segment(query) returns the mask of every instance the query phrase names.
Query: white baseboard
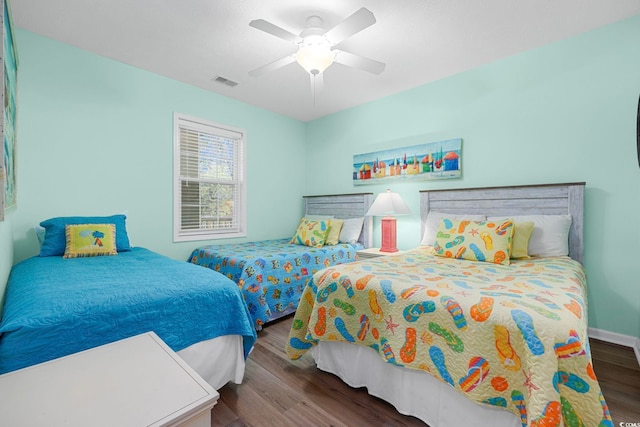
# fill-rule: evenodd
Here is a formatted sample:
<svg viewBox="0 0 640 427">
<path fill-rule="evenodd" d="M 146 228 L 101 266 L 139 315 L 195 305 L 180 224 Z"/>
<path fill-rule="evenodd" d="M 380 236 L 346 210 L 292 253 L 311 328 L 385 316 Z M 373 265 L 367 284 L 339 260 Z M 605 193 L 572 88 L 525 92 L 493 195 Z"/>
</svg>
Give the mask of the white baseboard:
<svg viewBox="0 0 640 427">
<path fill-rule="evenodd" d="M 639 365 L 640 365 L 640 338 L 635 337 L 621 334 L 599 329 L 593 328 L 588 328 L 589 337 L 603 341 L 624 346 L 629 347 L 633 349 Z"/>
</svg>

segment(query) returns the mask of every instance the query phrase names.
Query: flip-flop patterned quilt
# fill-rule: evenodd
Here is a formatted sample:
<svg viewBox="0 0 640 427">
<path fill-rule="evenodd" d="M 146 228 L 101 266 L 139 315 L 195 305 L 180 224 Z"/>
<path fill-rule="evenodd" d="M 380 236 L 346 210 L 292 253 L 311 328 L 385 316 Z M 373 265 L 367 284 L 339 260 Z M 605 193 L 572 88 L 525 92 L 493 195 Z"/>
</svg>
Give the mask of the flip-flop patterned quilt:
<svg viewBox="0 0 640 427">
<path fill-rule="evenodd" d="M 523 426 L 613 426 L 612 421 L 593 369 L 587 335 L 586 278 L 581 265 L 567 257 L 514 261 L 509 266 L 437 257 L 424 247 L 403 254 L 332 267 L 319 272 L 307 283 L 294 319 L 286 350 L 290 359 L 297 359 L 319 341 L 343 341 L 372 348 L 388 363 L 430 373 L 476 402 L 505 408 L 520 417 Z"/>
<path fill-rule="evenodd" d="M 243 294 L 256 330 L 260 330 L 265 323 L 292 311 L 296 308 L 306 282 L 319 270 L 330 266 L 355 261 L 356 252 L 364 246 L 360 244 L 348 244 L 328 245 L 318 248 L 290 243 L 290 239 L 276 239 L 238 244 L 220 245 L 208 245 L 195 249 L 189 258 L 189 262 L 210 268 L 223 274 L 237 283 Z"/>
</svg>

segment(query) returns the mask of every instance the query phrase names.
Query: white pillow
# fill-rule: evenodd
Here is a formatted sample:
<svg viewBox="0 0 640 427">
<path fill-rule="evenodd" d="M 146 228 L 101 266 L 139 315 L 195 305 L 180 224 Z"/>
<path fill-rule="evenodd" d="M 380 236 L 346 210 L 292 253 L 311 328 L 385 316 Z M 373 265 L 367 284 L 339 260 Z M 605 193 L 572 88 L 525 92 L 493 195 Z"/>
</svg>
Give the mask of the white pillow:
<svg viewBox="0 0 640 427">
<path fill-rule="evenodd" d="M 430 211 L 427 216 L 424 233 L 422 238 L 421 245 L 426 246 L 433 246 L 436 239 L 436 235 L 441 218 L 448 218 L 456 220 L 463 220 L 482 221 L 486 220 L 486 215 L 470 214 L 452 214 Z"/>
<path fill-rule="evenodd" d="M 340 232 L 339 241 L 342 243 L 356 243 L 360 236 L 364 221 L 364 217 L 354 218 L 344 219 L 344 223 Z"/>
<path fill-rule="evenodd" d="M 46 230 L 45 228 L 39 225 L 37 225 L 33 227 L 38 241 L 40 247 L 44 241 Z"/>
<path fill-rule="evenodd" d="M 521 222 L 530 221 L 534 223 L 534 228 L 529 240 L 528 255 L 538 257 L 565 256 L 569 255 L 569 244 L 568 237 L 572 219 L 570 215 L 533 215 L 513 216 L 509 215 L 508 218 L 513 218 L 514 222 Z M 489 217 L 488 220 L 492 220 L 505 217 L 504 215 L 500 217 Z"/>
</svg>

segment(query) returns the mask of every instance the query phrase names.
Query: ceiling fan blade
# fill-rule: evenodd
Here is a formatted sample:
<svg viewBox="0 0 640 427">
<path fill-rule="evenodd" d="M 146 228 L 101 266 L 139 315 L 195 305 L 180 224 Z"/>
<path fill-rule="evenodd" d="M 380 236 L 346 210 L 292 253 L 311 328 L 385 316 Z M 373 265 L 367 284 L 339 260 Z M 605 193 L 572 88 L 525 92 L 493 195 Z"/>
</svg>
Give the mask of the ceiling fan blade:
<svg viewBox="0 0 640 427">
<path fill-rule="evenodd" d="M 338 44 L 346 39 L 372 25 L 376 22 L 376 20 L 372 12 L 363 7 L 325 33 L 325 37 L 334 45 Z"/>
<path fill-rule="evenodd" d="M 385 70 L 386 64 L 375 60 L 364 57 L 341 50 L 334 49 L 333 52 L 336 52 L 335 62 L 368 72 L 374 74 L 381 74 Z"/>
<path fill-rule="evenodd" d="M 262 19 L 258 19 L 250 22 L 249 25 L 257 29 L 265 32 L 277 37 L 293 43 L 299 43 L 303 40 L 299 36 L 292 33 L 282 28 Z"/>
<path fill-rule="evenodd" d="M 270 63 L 255 69 L 249 72 L 249 75 L 256 77 L 260 76 L 266 73 L 276 70 L 285 66 L 295 61 L 294 55 L 289 55 L 274 61 Z"/>
</svg>

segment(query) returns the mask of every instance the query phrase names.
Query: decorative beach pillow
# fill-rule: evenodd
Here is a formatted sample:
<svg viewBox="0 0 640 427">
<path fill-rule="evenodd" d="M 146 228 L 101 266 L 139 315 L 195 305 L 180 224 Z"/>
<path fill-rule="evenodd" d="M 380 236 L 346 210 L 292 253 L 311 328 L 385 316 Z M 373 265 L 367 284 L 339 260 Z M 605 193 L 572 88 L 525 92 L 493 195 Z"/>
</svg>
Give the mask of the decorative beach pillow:
<svg viewBox="0 0 640 427">
<path fill-rule="evenodd" d="M 497 221 L 483 221 L 479 222 L 466 220 L 458 220 L 442 218 L 439 225 L 434 246 L 435 254 L 439 256 L 451 258 L 460 258 L 475 261 L 489 262 L 498 264 L 509 265 L 514 225 L 512 219 L 504 219 Z"/>
<path fill-rule="evenodd" d="M 341 230 L 343 226 L 344 222 L 343 220 L 334 218 L 328 221 L 329 225 L 329 229 L 327 237 L 324 245 L 335 245 L 339 243 L 339 238 Z"/>
<path fill-rule="evenodd" d="M 444 218 L 459 220 L 470 220 L 479 222 L 487 219 L 485 215 L 471 214 L 453 214 L 430 211 L 427 216 L 425 223 L 425 230 L 421 241 L 421 245 L 431 246 L 435 245 L 436 235 L 441 219 Z"/>
<path fill-rule="evenodd" d="M 515 222 L 511 253 L 511 259 L 520 259 L 529 258 L 528 247 L 531 235 L 534 228 L 534 222 L 526 221 L 528 222 Z"/>
<path fill-rule="evenodd" d="M 98 256 L 117 255 L 116 244 L 116 229 L 114 224 L 79 224 L 75 225 L 65 225 L 66 245 L 63 257 L 68 258 L 89 257 Z"/>
<path fill-rule="evenodd" d="M 126 227 L 126 217 L 123 213 L 105 217 L 90 217 L 86 216 L 68 217 L 61 217 L 51 218 L 41 222 L 40 225 L 46 229 L 40 252 L 40 257 L 51 256 L 60 256 L 64 254 L 66 245 L 66 225 L 91 224 L 114 224 L 116 231 L 116 250 L 119 252 L 129 251 L 131 248 Z"/>
<path fill-rule="evenodd" d="M 328 221 L 322 220 L 309 220 L 305 218 L 302 218 L 294 236 L 289 243 L 302 245 L 321 248 L 325 243 L 329 229 Z"/>
</svg>

